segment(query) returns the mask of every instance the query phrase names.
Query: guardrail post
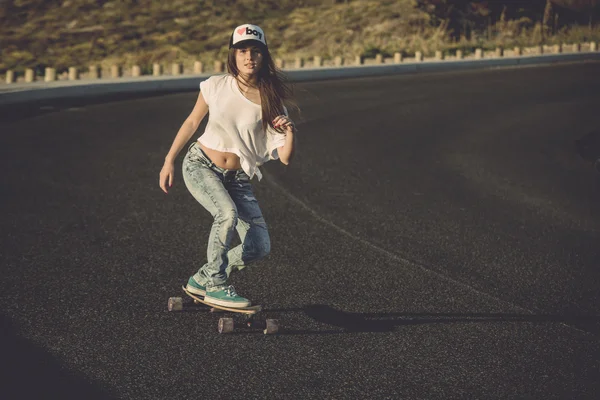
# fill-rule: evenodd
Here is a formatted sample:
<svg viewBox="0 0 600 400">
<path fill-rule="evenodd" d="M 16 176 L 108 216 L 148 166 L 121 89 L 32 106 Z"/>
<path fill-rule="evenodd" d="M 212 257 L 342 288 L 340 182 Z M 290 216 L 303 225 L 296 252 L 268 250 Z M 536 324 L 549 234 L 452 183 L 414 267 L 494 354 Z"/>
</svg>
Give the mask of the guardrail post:
<svg viewBox="0 0 600 400">
<path fill-rule="evenodd" d="M 171 72 L 173 76 L 180 76 L 182 72 L 182 67 L 181 63 L 172 63 Z"/>
<path fill-rule="evenodd" d="M 57 69 L 48 67 L 46 68 L 45 69 L 45 76 L 44 81 L 47 82 L 55 81 L 56 79 L 56 70 Z"/>
<path fill-rule="evenodd" d="M 343 58 L 340 56 L 336 56 L 334 60 L 334 65 L 338 67 L 343 65 Z"/>
<path fill-rule="evenodd" d="M 562 53 L 562 48 L 560 44 L 557 44 L 553 45 L 553 52 L 554 54 L 558 54 Z"/>
<path fill-rule="evenodd" d="M 276 67 L 280 69 L 283 69 L 285 64 L 283 59 L 279 58 L 278 57 L 275 61 Z"/>
<path fill-rule="evenodd" d="M 323 65 L 323 61 L 321 57 L 319 56 L 314 56 L 313 61 L 313 66 L 316 67 L 321 67 Z"/>
<path fill-rule="evenodd" d="M 596 52 L 598 49 L 597 42 L 590 42 L 590 51 L 592 52 Z"/>
<path fill-rule="evenodd" d="M 483 57 L 483 50 L 481 48 L 477 48 L 475 51 L 475 59 L 482 59 Z"/>
<path fill-rule="evenodd" d="M 435 53 L 435 59 L 438 60 L 443 60 L 444 58 L 444 53 L 443 55 L 442 51 L 438 50 Z"/>
<path fill-rule="evenodd" d="M 423 62 L 423 53 L 420 51 L 416 51 L 415 54 L 415 61 L 421 62 L 422 60 Z"/>
<path fill-rule="evenodd" d="M 522 55 L 522 51 L 521 47 L 515 47 L 514 50 L 514 55 L 516 56 L 520 56 Z"/>
<path fill-rule="evenodd" d="M 464 58 L 464 55 L 462 50 L 457 50 L 455 55 L 456 59 L 461 60 Z"/>
<path fill-rule="evenodd" d="M 495 56 L 500 58 L 503 57 L 504 53 L 504 49 L 501 47 L 497 47 L 495 51 Z"/>
<path fill-rule="evenodd" d="M 361 55 L 357 55 L 355 58 L 355 65 L 363 65 L 364 61 L 363 57 Z"/>
<path fill-rule="evenodd" d="M 153 63 L 153 76 L 161 76 L 162 74 L 162 65 L 161 65 L 157 63 Z"/>
<path fill-rule="evenodd" d="M 304 66 L 304 59 L 299 57 L 295 59 L 295 68 L 303 68 Z"/>
<path fill-rule="evenodd" d="M 219 73 L 224 71 L 224 63 L 221 61 L 217 61 L 219 60 L 215 61 L 214 62 L 214 66 L 213 64 L 214 72 L 215 72 Z"/>
<path fill-rule="evenodd" d="M 403 56 L 401 52 L 395 52 L 394 55 L 394 63 L 398 64 L 403 62 Z"/>
<path fill-rule="evenodd" d="M 132 68 L 132 77 L 140 77 L 141 75 L 141 67 L 138 65 L 133 65 Z"/>
<path fill-rule="evenodd" d="M 101 76 L 99 74 L 99 70 L 98 66 L 94 65 L 90 65 L 88 68 L 88 78 L 91 79 L 97 79 Z"/>
<path fill-rule="evenodd" d="M 202 62 L 200 61 L 195 61 L 194 64 L 194 73 L 197 74 L 202 74 L 204 71 L 204 66 Z"/>
<path fill-rule="evenodd" d="M 9 84 L 14 83 L 15 81 L 15 75 L 13 70 L 7 70 L 6 73 L 6 83 Z"/>
<path fill-rule="evenodd" d="M 581 50 L 581 43 L 576 43 L 574 44 L 573 45 L 573 51 L 576 52 L 580 52 Z"/>
<path fill-rule="evenodd" d="M 29 68 L 28 67 L 25 71 L 25 82 L 28 83 L 34 82 L 35 78 L 35 74 L 33 69 Z"/>
<path fill-rule="evenodd" d="M 375 63 L 378 64 L 382 64 L 383 62 L 383 55 L 381 54 L 377 54 L 375 58 Z"/>
<path fill-rule="evenodd" d="M 75 67 L 69 67 L 68 74 L 68 79 L 71 80 L 78 80 L 79 78 L 79 72 L 77 68 Z"/>
<path fill-rule="evenodd" d="M 120 66 L 116 65 L 112 65 L 111 68 L 111 77 L 113 78 L 117 78 L 121 77 L 122 71 Z"/>
</svg>

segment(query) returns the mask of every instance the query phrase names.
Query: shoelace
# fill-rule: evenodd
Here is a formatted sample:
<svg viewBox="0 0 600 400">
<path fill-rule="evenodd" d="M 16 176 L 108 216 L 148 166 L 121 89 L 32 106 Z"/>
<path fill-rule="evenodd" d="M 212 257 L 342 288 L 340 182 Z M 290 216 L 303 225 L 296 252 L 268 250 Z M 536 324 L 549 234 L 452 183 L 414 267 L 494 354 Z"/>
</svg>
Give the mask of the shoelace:
<svg viewBox="0 0 600 400">
<path fill-rule="evenodd" d="M 229 286 L 224 289 L 224 290 L 227 296 L 230 297 L 236 297 L 238 296 L 233 286 Z"/>
</svg>

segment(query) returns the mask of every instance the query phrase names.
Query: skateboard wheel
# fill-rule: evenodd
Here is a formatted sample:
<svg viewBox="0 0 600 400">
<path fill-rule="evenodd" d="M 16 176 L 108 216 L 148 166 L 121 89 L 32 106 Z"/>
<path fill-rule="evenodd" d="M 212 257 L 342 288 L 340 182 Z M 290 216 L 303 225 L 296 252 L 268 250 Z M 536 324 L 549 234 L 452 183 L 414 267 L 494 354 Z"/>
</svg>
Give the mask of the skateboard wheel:
<svg viewBox="0 0 600 400">
<path fill-rule="evenodd" d="M 219 333 L 224 334 L 233 332 L 234 328 L 234 322 L 232 318 L 220 318 L 218 324 L 218 329 Z"/>
<path fill-rule="evenodd" d="M 267 319 L 266 322 L 266 327 L 264 331 L 264 334 L 274 334 L 278 333 L 279 329 L 279 321 L 274 319 Z"/>
<path fill-rule="evenodd" d="M 168 301 L 168 310 L 171 311 L 181 311 L 183 307 L 182 297 L 170 297 Z"/>
</svg>

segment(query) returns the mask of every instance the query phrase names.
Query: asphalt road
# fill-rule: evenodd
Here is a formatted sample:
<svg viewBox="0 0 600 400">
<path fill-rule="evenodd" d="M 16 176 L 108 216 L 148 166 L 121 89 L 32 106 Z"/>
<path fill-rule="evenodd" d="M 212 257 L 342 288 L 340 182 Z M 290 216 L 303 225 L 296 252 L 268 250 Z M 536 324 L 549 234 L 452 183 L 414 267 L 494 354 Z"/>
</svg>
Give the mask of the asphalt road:
<svg viewBox="0 0 600 400">
<path fill-rule="evenodd" d="M 185 312 L 168 312 L 167 298 L 182 295 L 180 286 L 202 264 L 211 219 L 187 192 L 180 175 L 168 196 L 158 188 L 158 172 L 176 131 L 193 106 L 197 93 L 170 94 L 147 98 L 110 98 L 37 104 L 1 110 L 0 131 L 1 211 L 1 393 L 11 399 L 50 398 L 145 399 L 204 398 L 391 398 L 424 399 L 480 398 L 593 399 L 600 388 L 600 182 L 592 164 L 593 154 L 600 154 L 600 63 L 303 83 L 295 88 L 301 107 L 298 155 L 290 168 L 270 162 L 255 189 L 271 231 L 272 253 L 267 259 L 231 278 L 239 293 L 266 307 L 265 316 L 279 318 L 285 329 L 277 336 L 264 336 L 259 328 L 222 336 L 216 332 L 218 316 L 188 304 Z"/>
</svg>

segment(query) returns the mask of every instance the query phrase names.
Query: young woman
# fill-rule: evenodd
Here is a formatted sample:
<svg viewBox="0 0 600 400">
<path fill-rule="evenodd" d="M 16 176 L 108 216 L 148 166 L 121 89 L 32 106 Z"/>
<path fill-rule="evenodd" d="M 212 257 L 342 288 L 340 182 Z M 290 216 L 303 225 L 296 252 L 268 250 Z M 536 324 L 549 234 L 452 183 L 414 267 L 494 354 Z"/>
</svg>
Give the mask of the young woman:
<svg viewBox="0 0 600 400">
<path fill-rule="evenodd" d="M 287 114 L 284 101 L 291 99 L 291 91 L 274 65 L 263 30 L 256 25 L 244 24 L 234 29 L 230 39 L 227 74 L 212 76 L 200 84 L 200 92 L 193 110 L 181 126 L 167 155 L 160 174 L 159 185 L 166 194 L 174 181 L 174 160 L 198 128 L 206 113 L 210 113 L 205 131 L 189 148 L 183 162 L 182 171 L 185 184 L 192 195 L 214 218 L 207 248 L 207 262 L 188 280 L 187 289 L 191 292 L 205 297 L 205 301 L 213 304 L 241 308 L 251 305 L 249 300 L 237 294 L 233 287 L 227 284 L 229 275 L 266 256 L 270 250 L 270 240 L 266 223 L 253 192 L 250 180 L 255 175 L 262 179 L 258 167 L 267 161 L 279 159 L 284 164 L 289 164 L 294 153 L 295 126 Z M 236 229 L 241 241 L 240 245 L 230 250 Z"/>
</svg>

